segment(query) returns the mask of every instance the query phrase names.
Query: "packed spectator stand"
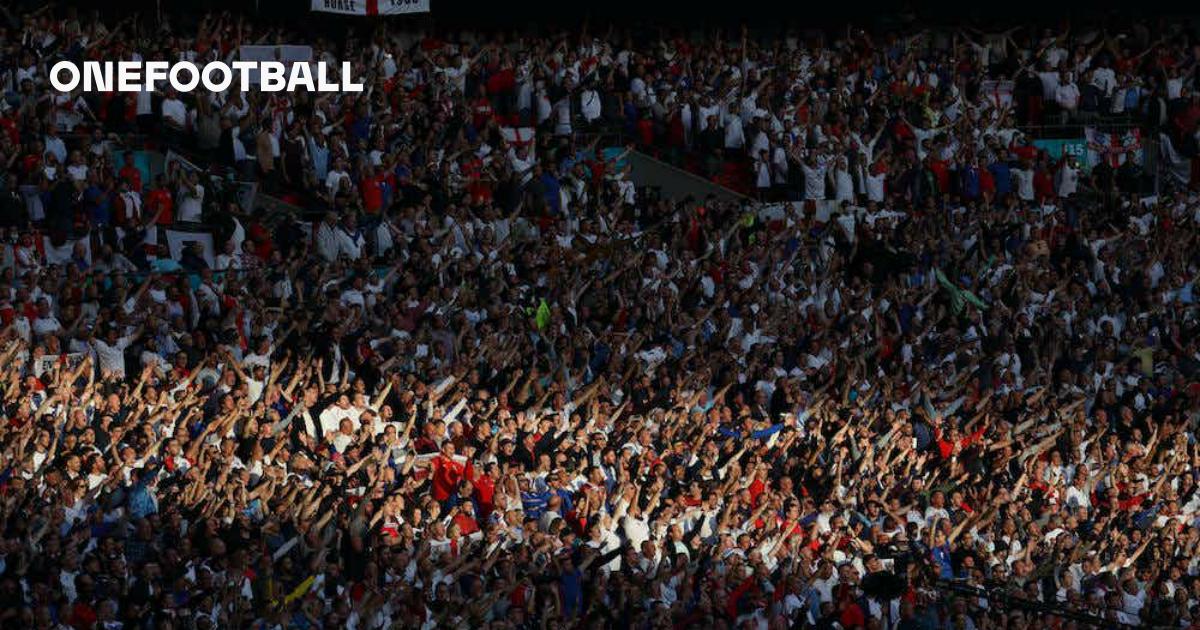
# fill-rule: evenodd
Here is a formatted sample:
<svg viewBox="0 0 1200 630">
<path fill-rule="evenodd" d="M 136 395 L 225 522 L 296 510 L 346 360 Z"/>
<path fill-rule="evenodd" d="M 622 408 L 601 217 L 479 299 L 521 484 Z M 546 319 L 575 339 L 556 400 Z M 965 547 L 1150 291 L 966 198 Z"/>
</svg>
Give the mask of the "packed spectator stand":
<svg viewBox="0 0 1200 630">
<path fill-rule="evenodd" d="M 117 16 L 53 6 L 1 9 L 0 218 L 6 237 L 0 258 L 0 628 L 78 628 L 856 628 L 1200 627 L 1200 321 L 1193 291 L 1200 260 L 1196 25 L 1183 20 L 1104 20 L 989 26 L 706 31 L 583 23 L 572 29 L 439 29 L 435 18 L 312 32 L 227 12 Z M 316 60 L 350 60 L 367 93 L 55 93 L 45 78 L 53 59 L 234 59 L 243 46 L 306 44 Z M 633 152 L 675 165 L 740 195 L 666 197 L 634 181 Z"/>
</svg>

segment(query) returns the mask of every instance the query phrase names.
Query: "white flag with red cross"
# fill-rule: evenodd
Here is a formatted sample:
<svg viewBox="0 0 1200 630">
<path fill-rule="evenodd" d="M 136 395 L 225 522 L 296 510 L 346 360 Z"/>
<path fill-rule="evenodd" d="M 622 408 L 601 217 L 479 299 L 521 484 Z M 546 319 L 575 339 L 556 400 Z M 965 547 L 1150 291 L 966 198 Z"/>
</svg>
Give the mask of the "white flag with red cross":
<svg viewBox="0 0 1200 630">
<path fill-rule="evenodd" d="M 347 15 L 369 16 L 376 15 L 394 15 L 414 13 L 426 13 L 430 11 L 430 0 L 312 0 L 312 10 Z"/>
<path fill-rule="evenodd" d="M 1088 126 L 1085 130 L 1088 152 L 1088 167 L 1093 167 L 1101 161 L 1108 162 L 1113 169 L 1117 168 L 1131 158 L 1137 165 L 1142 163 L 1143 154 L 1142 137 L 1139 129 L 1133 128 L 1121 133 L 1102 132 Z"/>
</svg>

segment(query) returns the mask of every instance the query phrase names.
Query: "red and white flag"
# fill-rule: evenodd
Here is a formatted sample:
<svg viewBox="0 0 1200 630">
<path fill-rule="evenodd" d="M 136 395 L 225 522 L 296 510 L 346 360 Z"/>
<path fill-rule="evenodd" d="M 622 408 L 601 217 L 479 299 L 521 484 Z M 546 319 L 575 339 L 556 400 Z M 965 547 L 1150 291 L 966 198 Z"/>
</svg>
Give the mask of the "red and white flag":
<svg viewBox="0 0 1200 630">
<path fill-rule="evenodd" d="M 1127 160 L 1132 159 L 1134 163 L 1141 164 L 1143 155 L 1142 137 L 1138 128 L 1129 129 L 1124 133 L 1101 132 L 1088 126 L 1085 130 L 1088 150 L 1088 166 L 1093 167 L 1103 160 L 1109 163 L 1110 167 L 1117 168 Z"/>
<path fill-rule="evenodd" d="M 313 11 L 326 12 L 347 15 L 369 16 L 374 15 L 394 15 L 414 13 L 426 13 L 430 11 L 430 0 L 312 0 L 311 6 Z"/>
<path fill-rule="evenodd" d="M 510 144 L 518 146 L 529 146 L 535 138 L 535 129 L 531 127 L 501 127 L 500 131 L 503 138 Z"/>
<path fill-rule="evenodd" d="M 980 82 L 980 94 L 990 102 L 991 106 L 996 108 L 1011 107 L 1013 100 L 1014 82 L 1006 80 L 988 80 Z"/>
</svg>

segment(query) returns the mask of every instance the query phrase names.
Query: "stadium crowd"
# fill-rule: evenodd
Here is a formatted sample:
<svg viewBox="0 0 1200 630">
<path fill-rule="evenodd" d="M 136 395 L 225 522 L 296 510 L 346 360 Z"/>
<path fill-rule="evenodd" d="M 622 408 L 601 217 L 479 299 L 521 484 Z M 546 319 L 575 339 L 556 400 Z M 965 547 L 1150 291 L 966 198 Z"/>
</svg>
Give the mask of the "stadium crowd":
<svg viewBox="0 0 1200 630">
<path fill-rule="evenodd" d="M 956 29 L 766 37 L 750 32 L 648 37 L 621 29 L 542 33 L 402 31 L 391 21 L 368 36 L 315 39 L 318 58 L 352 61 L 371 89 L 357 94 L 60 94 L 49 91 L 45 70 L 55 58 L 227 59 L 244 43 L 295 43 L 289 30 L 220 13 L 193 24 L 110 19 L 52 6 L 4 15 L 0 113 L 2 181 L 0 504 L 0 628 L 432 628 L 436 627 L 1073 628 L 1091 623 L 1200 627 L 1200 340 L 1194 289 L 1200 254 L 1195 176 L 1170 179 L 1151 197 L 1134 155 L 1107 154 L 1092 168 L 1036 150 L 1023 130 L 1034 124 L 1122 119 L 1169 140 L 1182 163 L 1196 159 L 1200 47 L 1185 23 L 1122 23 L 986 32 Z M 718 179 L 740 161 L 752 163 L 754 197 L 788 204 L 646 194 L 630 181 L 626 150 L 597 144 L 615 128 L 634 145 Z M 129 150 L 134 139 L 256 181 L 319 216 L 278 218 L 212 194 L 210 180 L 178 167 L 147 182 Z M 190 246 L 174 259 L 157 236 L 163 227 L 199 222 L 216 226 L 219 253 L 210 260 Z M 44 249 L 80 238 L 69 261 L 49 263 Z M 979 88 L 993 79 L 1015 80 L 1011 102 Z M 945 584 L 987 587 L 988 596 L 958 595 Z"/>
</svg>

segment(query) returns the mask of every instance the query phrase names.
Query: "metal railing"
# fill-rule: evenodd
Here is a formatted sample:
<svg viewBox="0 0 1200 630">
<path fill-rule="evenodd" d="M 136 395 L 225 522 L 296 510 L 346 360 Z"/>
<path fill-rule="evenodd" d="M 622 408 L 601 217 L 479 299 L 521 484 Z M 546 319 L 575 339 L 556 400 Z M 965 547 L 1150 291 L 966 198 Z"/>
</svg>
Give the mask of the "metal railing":
<svg viewBox="0 0 1200 630">
<path fill-rule="evenodd" d="M 1090 121 L 1076 120 L 1065 123 L 1033 124 L 1019 124 L 1015 127 L 1032 139 L 1072 139 L 1085 137 L 1085 129 L 1090 128 L 1107 133 L 1121 133 L 1134 129 L 1139 129 L 1143 126 L 1130 117 L 1129 118 L 1115 119 L 1098 118 Z"/>
<path fill-rule="evenodd" d="M 1056 604 L 1043 602 L 1013 595 L 1000 588 L 989 589 L 968 584 L 960 580 L 939 579 L 934 585 L 939 592 L 985 599 L 992 605 L 1005 610 L 1016 610 L 1054 616 L 1097 627 L 1112 628 L 1134 628 L 1142 626 L 1132 624 L 1128 624 L 1098 616 L 1089 612 L 1077 610 Z"/>
</svg>

